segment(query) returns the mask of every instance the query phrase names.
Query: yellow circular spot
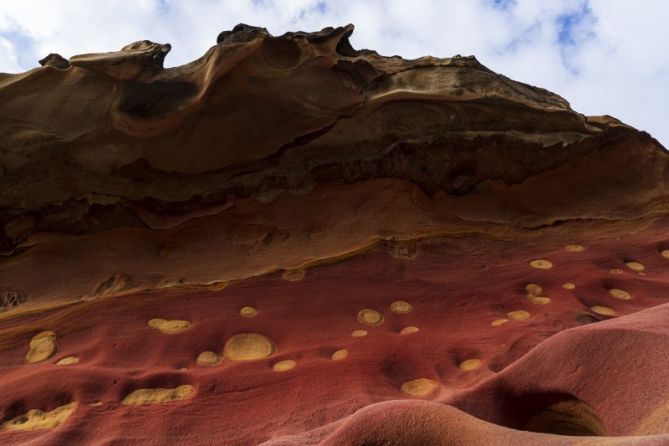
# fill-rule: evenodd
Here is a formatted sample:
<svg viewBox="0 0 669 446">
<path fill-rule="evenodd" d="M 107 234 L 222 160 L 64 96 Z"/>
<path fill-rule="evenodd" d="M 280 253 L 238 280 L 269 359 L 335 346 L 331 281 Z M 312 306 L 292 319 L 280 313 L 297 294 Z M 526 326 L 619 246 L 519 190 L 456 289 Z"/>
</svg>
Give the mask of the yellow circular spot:
<svg viewBox="0 0 669 446">
<path fill-rule="evenodd" d="M 530 266 L 534 267 L 534 268 L 546 270 L 552 268 L 553 264 L 550 260 L 542 259 L 537 259 L 530 261 Z"/>
<path fill-rule="evenodd" d="M 220 359 L 219 355 L 212 351 L 204 351 L 199 354 L 196 360 L 196 364 L 203 366 L 212 366 L 216 365 L 220 363 Z"/>
<path fill-rule="evenodd" d="M 539 296 L 529 296 L 528 299 L 533 303 L 539 305 L 543 305 L 547 304 L 551 302 L 551 300 L 549 297 Z"/>
<path fill-rule="evenodd" d="M 419 328 L 415 326 L 406 326 L 408 327 L 404 327 L 400 332 L 400 335 L 406 335 L 418 332 L 419 330 Z"/>
<path fill-rule="evenodd" d="M 539 285 L 535 283 L 528 283 L 525 287 L 525 291 L 527 291 L 527 294 L 530 294 L 534 296 L 538 296 L 542 293 L 544 289 Z"/>
<path fill-rule="evenodd" d="M 575 289 L 575 284 L 571 283 L 566 283 L 562 284 L 562 286 L 564 289 L 571 290 Z"/>
<path fill-rule="evenodd" d="M 391 311 L 396 312 L 394 313 L 405 314 L 410 313 L 412 310 L 412 305 L 407 302 L 403 301 L 394 301 L 390 306 Z"/>
<path fill-rule="evenodd" d="M 240 314 L 242 317 L 249 318 L 255 317 L 257 315 L 257 311 L 254 307 L 250 306 L 245 306 L 240 309 Z"/>
<path fill-rule="evenodd" d="M 364 309 L 359 312 L 357 316 L 357 320 L 362 324 L 372 326 L 377 326 L 382 324 L 384 320 L 383 316 L 378 311 L 370 309 Z"/>
<path fill-rule="evenodd" d="M 168 334 L 176 334 L 182 332 L 190 327 L 190 322 L 185 320 L 168 320 L 160 318 L 154 318 L 148 321 L 148 325 L 153 328 L 157 329 L 163 333 Z"/>
<path fill-rule="evenodd" d="M 357 337 L 355 338 L 367 336 L 368 332 L 365 330 L 354 330 L 351 334 L 352 337 Z"/>
<path fill-rule="evenodd" d="M 512 311 L 507 313 L 507 317 L 510 319 L 515 320 L 522 320 L 526 319 L 531 315 L 526 311 L 522 310 L 518 310 L 516 311 Z"/>
<path fill-rule="evenodd" d="M 174 388 L 141 388 L 134 391 L 127 395 L 120 403 L 124 405 L 146 405 L 166 403 L 174 401 L 178 401 L 188 399 L 194 395 L 196 390 L 195 386 L 187 384 L 183 384 Z"/>
<path fill-rule="evenodd" d="M 615 310 L 611 308 L 603 306 L 597 305 L 590 307 L 591 311 L 597 314 L 607 316 L 615 316 L 616 314 Z"/>
<path fill-rule="evenodd" d="M 569 244 L 565 246 L 565 250 L 572 252 L 580 252 L 584 251 L 585 248 L 581 245 L 577 244 Z"/>
<path fill-rule="evenodd" d="M 44 331 L 35 335 L 29 342 L 29 350 L 25 357 L 27 362 L 32 363 L 41 362 L 49 358 L 55 354 L 57 348 L 56 339 L 56 334 L 52 331 Z"/>
<path fill-rule="evenodd" d="M 296 366 L 296 362 L 293 360 L 283 360 L 276 363 L 272 366 L 273 370 L 279 372 L 284 372 L 294 368 Z"/>
<path fill-rule="evenodd" d="M 56 362 L 56 365 L 73 365 L 78 363 L 79 362 L 79 358 L 75 356 L 68 356 L 61 359 Z"/>
<path fill-rule="evenodd" d="M 275 353 L 276 349 L 274 342 L 269 338 L 263 335 L 256 333 L 242 333 L 233 336 L 227 340 L 224 346 L 223 354 L 224 358 L 234 361 L 247 361 L 263 359 L 269 357 Z"/>
<path fill-rule="evenodd" d="M 638 262 L 634 261 L 629 261 L 624 263 L 630 269 L 637 272 L 643 271 L 645 269 L 644 265 Z"/>
<path fill-rule="evenodd" d="M 508 322 L 510 320 L 505 318 L 501 318 L 499 319 L 494 320 L 489 324 L 494 327 L 500 326 Z"/>
<path fill-rule="evenodd" d="M 401 391 L 409 395 L 416 396 L 425 396 L 429 394 L 436 388 L 437 384 L 432 380 L 425 378 L 419 378 L 403 383 L 401 387 Z"/>
<path fill-rule="evenodd" d="M 609 290 L 609 293 L 615 298 L 623 300 L 629 300 L 632 298 L 630 294 L 626 291 L 621 289 L 619 289 L 614 288 Z"/>
<path fill-rule="evenodd" d="M 669 249 L 662 250 L 660 254 L 665 258 L 669 259 Z"/>
<path fill-rule="evenodd" d="M 619 274 L 623 273 L 623 270 L 618 268 L 611 268 L 609 272 L 613 274 Z"/>
<path fill-rule="evenodd" d="M 530 295 L 539 295 L 541 294 L 543 290 L 541 286 L 537 284 L 533 283 L 528 283 L 525 287 L 526 292 Z"/>
<path fill-rule="evenodd" d="M 480 368 L 482 364 L 481 360 L 477 359 L 469 359 L 460 363 L 458 366 L 461 370 L 466 371 L 470 371 L 475 370 Z"/>
<path fill-rule="evenodd" d="M 331 355 L 331 359 L 336 361 L 341 360 L 342 360 L 347 357 L 348 353 L 348 349 L 341 349 L 336 351 Z"/>
</svg>

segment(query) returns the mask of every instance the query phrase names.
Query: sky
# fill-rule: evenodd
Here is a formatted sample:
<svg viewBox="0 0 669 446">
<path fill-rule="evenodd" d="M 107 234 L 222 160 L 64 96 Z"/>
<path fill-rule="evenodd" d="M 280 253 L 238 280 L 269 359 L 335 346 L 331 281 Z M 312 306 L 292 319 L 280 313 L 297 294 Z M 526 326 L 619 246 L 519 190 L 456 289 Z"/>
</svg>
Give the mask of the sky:
<svg viewBox="0 0 669 446">
<path fill-rule="evenodd" d="M 669 149 L 669 1 L 664 0 L 175 0 L 0 0 L 0 72 L 21 72 L 38 66 L 38 60 L 54 51 L 67 58 L 77 54 L 114 51 L 131 42 L 145 39 L 173 45 L 165 66 L 177 66 L 195 59 L 216 43 L 218 33 L 240 23 L 266 27 L 274 36 L 289 31 L 316 31 L 328 26 L 338 26 L 353 23 L 356 28 L 351 40 L 353 47 L 373 49 L 384 55 L 400 55 L 404 57 L 472 55 L 489 68 L 517 80 L 551 90 L 568 100 L 574 110 L 589 115 L 608 114 L 652 135 Z"/>
</svg>

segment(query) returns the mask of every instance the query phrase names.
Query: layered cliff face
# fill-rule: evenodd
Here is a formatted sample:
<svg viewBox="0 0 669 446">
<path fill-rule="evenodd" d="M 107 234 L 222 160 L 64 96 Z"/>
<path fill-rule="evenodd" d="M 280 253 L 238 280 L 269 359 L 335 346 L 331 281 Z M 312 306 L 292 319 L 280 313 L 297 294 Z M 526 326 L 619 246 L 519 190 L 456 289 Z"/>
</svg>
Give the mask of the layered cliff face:
<svg viewBox="0 0 669 446">
<path fill-rule="evenodd" d="M 219 35 L 216 44 L 202 58 L 181 67 L 162 68 L 170 46 L 142 40 L 113 53 L 44 57 L 42 67 L 17 75 L 0 74 L 0 366 L 0 438 L 3 443 L 68 444 L 407 444 L 663 444 L 669 437 L 669 301 L 665 295 L 669 279 L 669 156 L 655 139 L 612 118 L 578 115 L 560 96 L 495 74 L 472 57 L 404 59 L 352 48 L 348 40 L 353 26 L 273 37 L 261 28 L 240 25 Z"/>
</svg>

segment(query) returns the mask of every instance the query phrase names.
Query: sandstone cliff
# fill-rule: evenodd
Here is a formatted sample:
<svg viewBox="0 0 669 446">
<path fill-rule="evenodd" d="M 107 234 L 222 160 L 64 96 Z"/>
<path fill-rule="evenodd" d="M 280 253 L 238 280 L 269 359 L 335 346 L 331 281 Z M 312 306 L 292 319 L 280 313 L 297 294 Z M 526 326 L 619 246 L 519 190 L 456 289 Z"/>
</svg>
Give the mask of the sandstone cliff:
<svg viewBox="0 0 669 446">
<path fill-rule="evenodd" d="M 610 444 L 662 444 L 668 441 L 669 362 L 666 288 L 669 281 L 669 155 L 657 141 L 609 116 L 583 116 L 557 95 L 492 72 L 473 57 L 401 59 L 351 47 L 352 26 L 273 36 L 263 29 L 239 24 L 199 59 L 177 68 L 162 67 L 171 45 L 140 40 L 112 53 L 44 57 L 42 67 L 20 74 L 0 74 L 0 344 L 5 377 L 0 382 L 0 442 L 34 441 L 55 444 L 166 444 L 461 444 L 597 444 L 565 435 L 606 435 Z"/>
</svg>

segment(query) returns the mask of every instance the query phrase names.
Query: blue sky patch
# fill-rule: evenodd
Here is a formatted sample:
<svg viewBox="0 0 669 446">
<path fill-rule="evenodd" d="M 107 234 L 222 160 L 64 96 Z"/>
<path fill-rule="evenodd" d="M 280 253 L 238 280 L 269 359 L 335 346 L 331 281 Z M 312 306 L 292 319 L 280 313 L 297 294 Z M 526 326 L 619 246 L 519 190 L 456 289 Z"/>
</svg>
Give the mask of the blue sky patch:
<svg viewBox="0 0 669 446">
<path fill-rule="evenodd" d="M 24 69 L 29 69 L 35 67 L 39 59 L 43 58 L 46 54 L 38 55 L 35 53 L 34 42 L 32 38 L 28 35 L 23 33 L 18 30 L 12 30 L 10 31 L 0 32 L 0 36 L 8 40 L 15 47 L 18 65 Z"/>
<path fill-rule="evenodd" d="M 507 9 L 511 7 L 515 6 L 515 0 L 488 0 L 489 2 L 494 8 L 499 9 Z"/>
<path fill-rule="evenodd" d="M 582 45 L 595 37 L 594 27 L 596 20 L 587 2 L 584 2 L 578 10 L 557 16 L 556 18 L 557 36 L 557 41 L 560 47 L 560 53 L 563 64 L 572 75 L 579 76 L 579 71 L 571 56 Z"/>
</svg>

